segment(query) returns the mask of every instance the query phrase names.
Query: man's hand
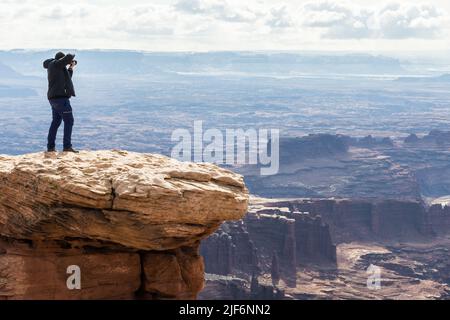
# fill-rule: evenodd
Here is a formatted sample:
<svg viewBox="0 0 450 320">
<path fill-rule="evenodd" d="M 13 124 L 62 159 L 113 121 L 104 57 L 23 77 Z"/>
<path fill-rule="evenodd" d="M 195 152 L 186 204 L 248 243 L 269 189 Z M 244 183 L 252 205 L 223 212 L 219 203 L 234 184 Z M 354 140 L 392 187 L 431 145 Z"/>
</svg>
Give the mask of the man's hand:
<svg viewBox="0 0 450 320">
<path fill-rule="evenodd" d="M 73 71 L 74 67 L 76 66 L 76 62 L 74 61 L 73 60 L 70 64 L 68 69 Z"/>
</svg>

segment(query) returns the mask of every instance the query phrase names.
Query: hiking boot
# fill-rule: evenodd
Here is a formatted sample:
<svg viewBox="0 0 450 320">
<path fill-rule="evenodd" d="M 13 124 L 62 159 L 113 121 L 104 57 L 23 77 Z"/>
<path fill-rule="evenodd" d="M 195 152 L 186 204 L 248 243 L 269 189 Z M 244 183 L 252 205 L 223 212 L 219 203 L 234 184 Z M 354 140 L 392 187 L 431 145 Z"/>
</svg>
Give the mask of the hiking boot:
<svg viewBox="0 0 450 320">
<path fill-rule="evenodd" d="M 56 148 L 49 148 L 48 147 L 47 152 L 57 152 Z"/>
<path fill-rule="evenodd" d="M 64 148 L 63 151 L 64 152 L 79 153 L 79 151 L 75 150 L 71 147 L 72 148 Z"/>
</svg>

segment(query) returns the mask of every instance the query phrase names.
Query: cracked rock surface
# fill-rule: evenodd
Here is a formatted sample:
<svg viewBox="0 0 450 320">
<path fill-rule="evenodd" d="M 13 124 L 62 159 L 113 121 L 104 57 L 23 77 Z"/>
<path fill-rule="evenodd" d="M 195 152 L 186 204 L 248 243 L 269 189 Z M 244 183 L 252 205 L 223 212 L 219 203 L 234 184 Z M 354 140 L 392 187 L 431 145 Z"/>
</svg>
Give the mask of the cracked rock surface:
<svg viewBox="0 0 450 320">
<path fill-rule="evenodd" d="M 40 153 L 14 157 L 0 157 L 0 235 L 20 239 L 47 239 L 58 240 L 70 237 L 105 241 L 131 248 L 147 250 L 167 250 L 194 243 L 212 233 L 223 221 L 240 219 L 246 212 L 248 197 L 242 177 L 211 164 L 183 163 L 160 155 L 144 154 L 121 151 L 94 151 L 77 154 L 48 154 Z"/>
</svg>

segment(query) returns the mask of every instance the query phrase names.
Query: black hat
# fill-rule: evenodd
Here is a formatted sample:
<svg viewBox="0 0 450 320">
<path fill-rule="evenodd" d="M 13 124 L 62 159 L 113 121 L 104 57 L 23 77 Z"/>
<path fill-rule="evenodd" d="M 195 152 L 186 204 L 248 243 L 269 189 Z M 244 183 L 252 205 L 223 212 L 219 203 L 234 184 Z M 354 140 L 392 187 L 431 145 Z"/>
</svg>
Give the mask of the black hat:
<svg viewBox="0 0 450 320">
<path fill-rule="evenodd" d="M 58 52 L 57 54 L 56 52 L 55 59 L 59 60 L 65 56 L 66 55 L 62 52 Z"/>
</svg>

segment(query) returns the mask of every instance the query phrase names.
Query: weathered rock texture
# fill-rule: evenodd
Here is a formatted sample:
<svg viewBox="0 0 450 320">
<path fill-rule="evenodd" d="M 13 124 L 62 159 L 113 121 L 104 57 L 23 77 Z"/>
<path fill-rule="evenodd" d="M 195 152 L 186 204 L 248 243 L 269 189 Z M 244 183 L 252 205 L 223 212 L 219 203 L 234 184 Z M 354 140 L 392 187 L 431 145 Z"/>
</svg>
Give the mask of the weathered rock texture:
<svg viewBox="0 0 450 320">
<path fill-rule="evenodd" d="M 32 154 L 15 157 L 0 156 L 0 298 L 39 299 L 81 299 L 136 298 L 195 298 L 203 286 L 203 261 L 198 252 L 199 241 L 214 232 L 223 221 L 241 219 L 247 210 L 248 194 L 242 177 L 210 164 L 182 163 L 160 155 L 142 154 L 120 151 L 99 151 L 76 154 Z M 82 290 L 68 290 L 66 267 L 76 265 L 81 268 Z"/>
<path fill-rule="evenodd" d="M 281 278 L 286 285 L 295 287 L 298 267 L 303 267 L 307 265 L 323 265 L 334 267 L 336 263 L 336 247 L 332 241 L 329 226 L 323 222 L 320 217 L 306 213 L 293 211 L 286 207 L 277 207 L 271 202 L 251 206 L 249 212 L 242 221 L 224 223 L 217 232 L 201 243 L 201 253 L 205 259 L 206 272 L 219 275 L 231 275 L 246 279 L 253 275 L 272 275 L 271 282 L 277 284 Z"/>
</svg>

